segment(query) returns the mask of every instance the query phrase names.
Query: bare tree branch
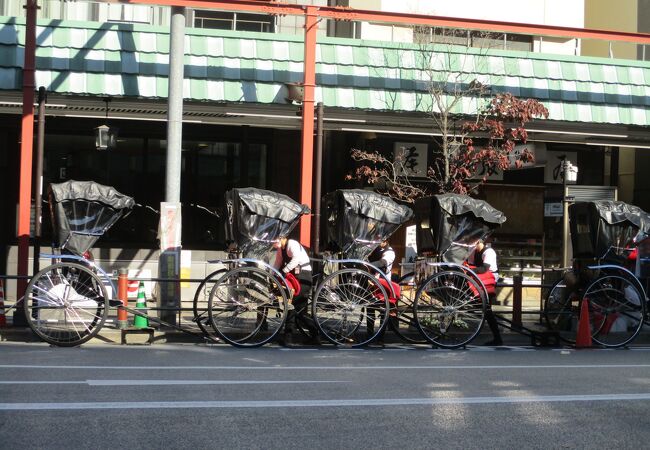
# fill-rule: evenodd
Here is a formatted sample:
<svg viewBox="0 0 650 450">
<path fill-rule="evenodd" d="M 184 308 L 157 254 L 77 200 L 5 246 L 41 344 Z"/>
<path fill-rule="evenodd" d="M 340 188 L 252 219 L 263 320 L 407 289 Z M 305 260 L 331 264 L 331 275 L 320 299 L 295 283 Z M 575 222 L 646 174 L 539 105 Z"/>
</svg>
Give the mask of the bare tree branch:
<svg viewBox="0 0 650 450">
<path fill-rule="evenodd" d="M 524 151 L 513 160 L 513 151 L 516 143 L 526 143 L 527 137 L 525 125 L 536 117 L 548 118 L 548 110 L 535 99 L 520 99 L 508 93 L 496 93 L 486 84 L 489 60 L 491 45 L 501 41 L 502 34 L 469 32 L 465 30 L 438 28 L 414 27 L 413 32 L 417 49 L 415 54 L 417 81 L 425 84 L 430 103 L 424 103 L 422 96 L 416 96 L 419 104 L 430 104 L 431 127 L 435 135 L 432 140 L 434 151 L 430 154 L 426 174 L 414 176 L 407 166 L 405 149 L 398 149 L 391 158 L 379 151 L 351 150 L 352 159 L 362 164 L 346 178 L 361 180 L 373 185 L 379 191 L 399 200 L 412 203 L 417 198 L 434 193 L 452 192 L 465 193 L 472 191 L 485 181 L 490 174 L 507 169 L 512 164 L 519 167 L 533 158 L 529 151 Z M 482 169 L 482 177 L 475 179 L 479 165 Z M 468 114 L 469 106 L 475 110 Z M 469 47 L 477 42 L 482 45 Z"/>
</svg>

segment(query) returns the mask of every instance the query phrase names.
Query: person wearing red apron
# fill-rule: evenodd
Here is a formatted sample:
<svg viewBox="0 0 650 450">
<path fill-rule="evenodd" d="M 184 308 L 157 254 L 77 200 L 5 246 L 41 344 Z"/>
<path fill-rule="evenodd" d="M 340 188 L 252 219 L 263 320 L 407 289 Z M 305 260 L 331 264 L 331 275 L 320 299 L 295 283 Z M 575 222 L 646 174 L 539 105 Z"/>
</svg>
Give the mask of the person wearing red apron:
<svg viewBox="0 0 650 450">
<path fill-rule="evenodd" d="M 288 309 L 284 332 L 284 337 L 279 340 L 281 344 L 289 345 L 293 343 L 293 337 L 297 330 L 298 324 L 309 332 L 311 338 L 308 343 L 315 345 L 320 344 L 318 329 L 308 312 L 308 303 L 313 281 L 312 276 L 312 266 L 308 255 L 305 249 L 298 241 L 284 237 L 275 244 L 276 254 L 274 266 L 287 277 L 290 273 L 299 284 L 294 290 L 294 297 L 292 301 L 293 309 Z"/>
<path fill-rule="evenodd" d="M 485 245 L 484 240 L 479 240 L 467 260 L 470 268 L 477 274 L 485 286 L 488 296 L 488 301 L 485 318 L 493 335 L 493 339 L 482 345 L 499 346 L 503 344 L 496 318 L 491 308 L 491 303 L 496 296 L 496 284 L 498 277 L 497 255 L 494 249 Z"/>
</svg>

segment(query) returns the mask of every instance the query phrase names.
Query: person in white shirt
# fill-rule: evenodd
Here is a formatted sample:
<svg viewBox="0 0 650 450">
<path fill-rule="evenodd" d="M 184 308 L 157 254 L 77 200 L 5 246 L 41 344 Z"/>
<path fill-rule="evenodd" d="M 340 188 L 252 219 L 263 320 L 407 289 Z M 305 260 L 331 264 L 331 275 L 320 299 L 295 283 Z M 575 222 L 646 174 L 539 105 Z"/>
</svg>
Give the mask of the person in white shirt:
<svg viewBox="0 0 650 450">
<path fill-rule="evenodd" d="M 311 337 L 309 344 L 319 344 L 319 335 L 317 327 L 308 312 L 308 303 L 312 285 L 312 268 L 309 256 L 303 246 L 298 241 L 284 237 L 275 244 L 276 252 L 274 267 L 280 271 L 285 275 L 289 273 L 293 274 L 300 284 L 300 293 L 294 297 L 292 303 L 294 310 L 288 310 L 284 333 L 284 339 L 280 338 L 280 343 L 287 345 L 293 343 L 293 336 L 297 330 L 298 323 L 305 329 L 309 330 Z"/>
<path fill-rule="evenodd" d="M 496 297 L 496 284 L 498 277 L 497 255 L 493 248 L 486 245 L 484 240 L 479 240 L 476 244 L 474 249 L 468 258 L 469 267 L 477 274 L 485 286 L 488 294 L 488 301 L 485 318 L 494 338 L 483 345 L 499 346 L 503 344 L 499 330 L 497 321 L 491 308 L 491 303 Z"/>
<path fill-rule="evenodd" d="M 387 275 L 390 280 L 392 271 L 392 267 L 396 256 L 395 252 L 389 244 L 385 239 L 369 256 L 368 259 L 372 265 L 379 269 Z"/>
</svg>

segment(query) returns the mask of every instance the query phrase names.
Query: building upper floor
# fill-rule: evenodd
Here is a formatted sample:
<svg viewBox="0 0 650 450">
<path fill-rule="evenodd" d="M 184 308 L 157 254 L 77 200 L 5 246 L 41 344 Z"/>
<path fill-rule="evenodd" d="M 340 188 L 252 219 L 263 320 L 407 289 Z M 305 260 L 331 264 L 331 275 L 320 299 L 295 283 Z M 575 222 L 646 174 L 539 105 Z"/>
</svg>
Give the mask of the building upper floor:
<svg viewBox="0 0 650 450">
<path fill-rule="evenodd" d="M 488 2 L 481 0 L 458 0 L 451 2 L 443 0 L 284 0 L 282 3 L 320 6 L 335 6 L 373 11 L 421 14 L 561 27 L 607 29 L 636 32 L 650 31 L 650 2 L 643 0 L 627 0 L 623 2 L 612 2 L 608 0 L 495 0 Z M 319 37 L 323 36 L 395 42 L 417 42 L 422 40 L 479 47 L 488 47 L 511 50 L 570 55 L 603 56 L 630 59 L 650 59 L 650 51 L 646 52 L 645 46 L 628 43 L 595 41 L 570 37 L 562 38 L 531 34 L 471 31 L 464 29 L 424 29 L 401 23 L 378 23 L 359 21 L 338 21 L 326 19 L 318 21 Z M 95 1 L 40 0 L 39 19 L 69 20 L 104 23 L 128 23 L 161 26 L 167 26 L 170 21 L 170 7 L 164 6 Z M 298 16 L 204 9 L 188 9 L 186 11 L 186 25 L 191 28 L 210 29 L 299 35 L 303 34 L 304 19 Z M 23 0 L 0 0 L 0 16 L 24 16 Z"/>
</svg>

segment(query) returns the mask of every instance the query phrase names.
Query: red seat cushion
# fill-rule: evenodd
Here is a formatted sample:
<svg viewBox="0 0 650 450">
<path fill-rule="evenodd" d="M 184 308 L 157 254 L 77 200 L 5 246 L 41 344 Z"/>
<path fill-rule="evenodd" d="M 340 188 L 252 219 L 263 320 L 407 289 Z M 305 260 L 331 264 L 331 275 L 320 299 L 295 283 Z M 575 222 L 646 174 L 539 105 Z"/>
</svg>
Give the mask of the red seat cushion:
<svg viewBox="0 0 650 450">
<path fill-rule="evenodd" d="M 401 289 L 398 283 L 393 282 L 389 282 L 392 286 L 395 296 L 392 297 L 391 288 L 388 281 L 382 278 L 379 278 L 379 282 L 389 295 L 389 302 L 392 306 L 397 303 L 397 299 L 401 296 Z M 379 301 L 383 301 L 384 300 L 383 296 L 380 291 L 377 291 L 376 296 Z"/>
<path fill-rule="evenodd" d="M 285 277 L 285 279 L 290 288 L 294 290 L 294 297 L 299 295 L 301 291 L 301 287 L 299 282 L 297 278 L 291 273 L 287 273 Z"/>
</svg>

